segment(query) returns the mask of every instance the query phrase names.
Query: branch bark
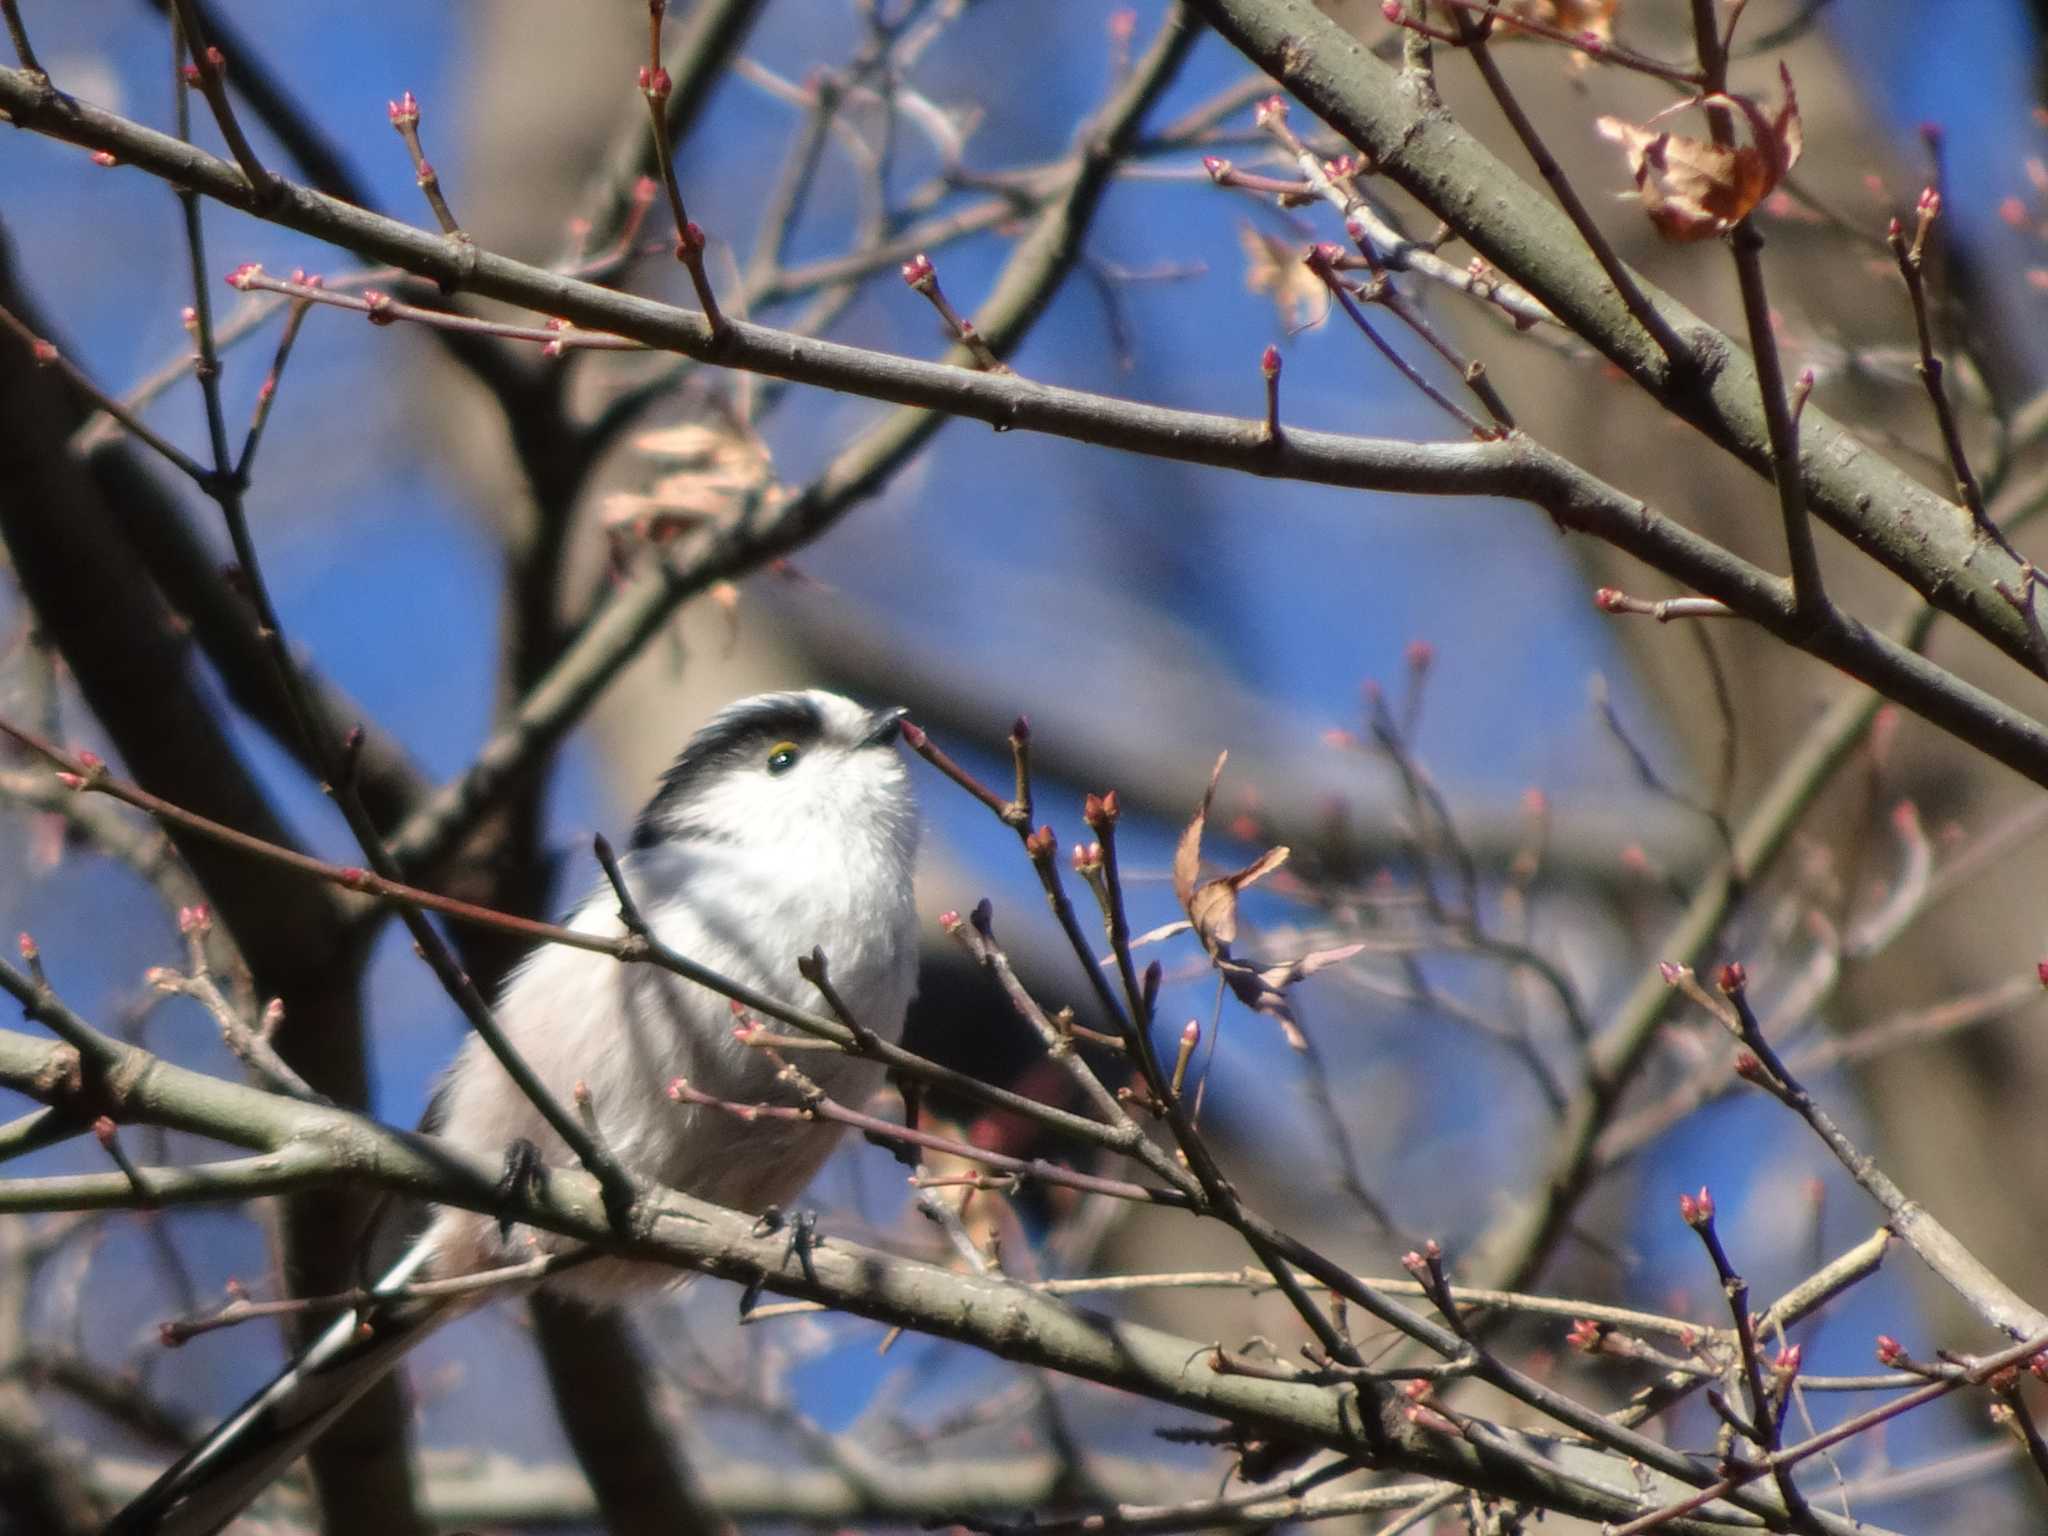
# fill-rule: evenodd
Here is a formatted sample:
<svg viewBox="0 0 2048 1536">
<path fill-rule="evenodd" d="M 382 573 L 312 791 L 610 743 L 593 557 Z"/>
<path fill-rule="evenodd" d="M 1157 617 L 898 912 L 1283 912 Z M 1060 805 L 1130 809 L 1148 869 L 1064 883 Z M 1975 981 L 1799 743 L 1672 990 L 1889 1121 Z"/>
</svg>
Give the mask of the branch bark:
<svg viewBox="0 0 2048 1536">
<path fill-rule="evenodd" d="M 124 1121 L 159 1124 L 261 1150 L 315 1144 L 365 1184 L 490 1212 L 632 1255 L 810 1300 L 885 1324 L 964 1343 L 1013 1360 L 1367 1460 L 1381 1471 L 1445 1478 L 1481 1492 L 1606 1522 L 1640 1517 L 1675 1484 L 1653 1478 L 1648 1499 L 1626 1492 L 1628 1473 L 1597 1481 L 1492 1435 L 1461 1433 L 1442 1422 L 1392 1411 L 1375 1422 L 1362 1421 L 1352 1385 L 1231 1371 L 1210 1344 L 1088 1311 L 1005 1279 L 959 1274 L 826 1236 L 798 1259 L 784 1233 L 763 1233 L 755 1219 L 669 1191 L 642 1202 L 631 1233 L 621 1238 L 608 1216 L 596 1180 L 579 1172 L 547 1169 L 528 1188 L 507 1195 L 495 1165 L 337 1108 L 306 1104 L 195 1073 L 101 1036 L 85 1069 L 71 1046 L 0 1030 L 0 1084 L 39 1098 L 80 1101 Z M 1667 1529 L 1702 1536 L 1731 1529 L 1719 1520 L 1678 1516 Z M 1815 1522 L 1832 1536 L 1869 1536 L 1870 1526 L 1816 1513 Z M 1768 1510 L 1771 1502 L 1754 1489 L 1738 1496 L 1749 1509 Z M 1703 1467 L 1687 1483 L 1694 1488 L 1713 1482 Z"/>
<path fill-rule="evenodd" d="M 1772 477 L 1770 439 L 1755 363 L 1739 345 L 1637 275 L 1646 300 L 1690 350 L 1672 361 L 1633 317 L 1566 216 L 1547 196 L 1497 159 L 1436 102 L 1306 0 L 1193 0 L 1195 7 L 1218 31 L 1400 186 L 1672 412 L 1765 479 Z M 1968 512 L 1928 490 L 1811 404 L 1798 421 L 1798 456 L 1808 508 L 1842 536 L 2038 676 L 2041 666 L 2021 615 L 1995 589 L 1999 581 L 2018 590 L 2020 566 L 2007 552 L 1978 538 Z"/>
<path fill-rule="evenodd" d="M 856 394 L 1152 455 L 1316 483 L 1434 495 L 1502 495 L 1540 505 L 1563 525 L 1605 539 L 1880 691 L 2036 783 L 2048 785 L 2048 731 L 2031 718 L 1840 613 L 1816 621 L 1799 610 L 1790 582 L 1762 571 L 1525 438 L 1480 444 L 1413 444 L 1293 430 L 1275 444 L 1260 421 L 1168 410 L 941 363 L 925 363 L 727 319 L 716 334 L 698 313 L 614 292 L 484 251 L 457 267 L 439 238 L 287 184 L 264 217 L 448 284 L 692 357 Z M 2017 587 L 2019 574 L 1995 547 L 1970 546 L 1954 509 L 1810 409 L 1803 417 L 1802 462 L 1814 511 L 1884 524 L 1868 531 L 1878 553 L 1937 605 L 2028 666 L 2033 656 L 2019 616 L 1990 586 L 2002 576 Z M 0 70 L 0 106 L 24 126 L 98 149 L 239 208 L 248 205 L 247 186 L 237 169 L 178 141 L 63 96 L 20 70 Z M 871 434 L 874 452 L 839 462 L 799 497 L 723 536 L 692 572 L 692 588 L 741 573 L 817 535 L 894 455 L 895 446 Z M 1680 415 L 1720 400 L 1732 376 L 1753 410 L 1755 377 L 1726 338 L 1678 310 L 1699 354 L 1717 359 L 1697 386 L 1657 380 Z M 1617 303 L 1593 336 L 1619 346 L 1633 326 Z M 1605 312 L 1593 298 L 1568 288 L 1589 326 Z M 1740 409 L 1731 403 L 1724 431 L 1737 451 Z M 1481 150 L 1459 135 L 1453 145 L 1466 165 Z M 1545 213 L 1539 231 L 1560 217 L 1524 187 Z M 1495 182 L 1514 179 L 1488 157 Z"/>
</svg>

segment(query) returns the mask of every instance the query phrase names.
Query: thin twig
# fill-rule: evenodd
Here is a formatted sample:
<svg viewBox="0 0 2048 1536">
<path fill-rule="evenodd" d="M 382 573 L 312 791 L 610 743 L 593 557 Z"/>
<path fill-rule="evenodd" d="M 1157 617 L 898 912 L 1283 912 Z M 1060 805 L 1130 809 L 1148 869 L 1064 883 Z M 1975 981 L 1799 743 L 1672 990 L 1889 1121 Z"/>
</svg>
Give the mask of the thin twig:
<svg viewBox="0 0 2048 1536">
<path fill-rule="evenodd" d="M 1739 964 L 1723 967 L 1718 983 L 1727 1002 L 1721 1006 L 1695 982 L 1689 969 L 1678 965 L 1666 968 L 1675 985 L 1686 987 L 1727 1023 L 1750 1056 L 1738 1060 L 1738 1071 L 1799 1114 L 1860 1185 L 1886 1212 L 1894 1232 L 1980 1316 L 2015 1339 L 2048 1330 L 2048 1317 L 2005 1284 L 1923 1206 L 1909 1198 L 1870 1158 L 1861 1153 L 1804 1087 L 1766 1039 L 1747 997 L 1746 978 Z"/>
<path fill-rule="evenodd" d="M 1675 370 L 1690 365 L 1692 353 L 1661 313 L 1650 304 L 1637 281 L 1610 244 L 1502 74 L 1486 40 L 1486 29 L 1454 6 L 1452 13 L 1459 33 L 1455 40 L 1466 47 L 1500 110 L 1628 312 L 1662 350 L 1669 367 Z M 1497 13 L 1488 8 L 1485 24 L 1489 25 Z"/>
<path fill-rule="evenodd" d="M 1052 1184 L 1139 1203 L 1190 1209 L 1193 1203 L 1185 1193 L 1090 1174 L 1037 1159 L 1019 1158 L 853 1110 L 820 1092 L 805 1091 L 800 1106 L 737 1102 L 710 1095 L 678 1077 L 666 1089 L 674 1101 L 716 1108 L 746 1123 L 761 1120 L 827 1120 L 859 1131 L 870 1140 L 916 1147 L 975 1162 L 1020 1179 Z"/>
<path fill-rule="evenodd" d="M 264 167 L 235 116 L 225 85 L 227 62 L 218 48 L 212 47 L 200 30 L 193 0 L 172 0 L 180 32 L 191 56 L 184 82 L 200 89 L 259 210 L 274 204 L 282 194 L 283 182 Z"/>
<path fill-rule="evenodd" d="M 470 239 L 454 216 L 442 190 L 437 172 L 425 156 L 418 130 L 420 110 L 417 98 L 407 89 L 398 101 L 389 102 L 389 119 L 394 130 L 399 133 L 414 167 L 416 184 L 426 198 L 444 233 L 452 240 L 468 243 Z"/>
<path fill-rule="evenodd" d="M 1970 466 L 1958 419 L 1945 388 L 1945 365 L 1935 349 L 1924 275 L 1924 262 L 1928 238 L 1941 212 L 1941 194 L 1931 186 L 1921 193 L 1916 206 L 1916 225 L 1909 243 L 1898 218 L 1891 219 L 1885 239 L 1906 287 L 1914 318 L 1918 357 L 1914 370 L 1927 392 L 1939 428 L 1952 477 L 1955 497 L 1967 510 L 1980 537 L 1996 540 L 2016 561 L 2020 558 L 1989 516 L 1978 479 Z"/>
</svg>

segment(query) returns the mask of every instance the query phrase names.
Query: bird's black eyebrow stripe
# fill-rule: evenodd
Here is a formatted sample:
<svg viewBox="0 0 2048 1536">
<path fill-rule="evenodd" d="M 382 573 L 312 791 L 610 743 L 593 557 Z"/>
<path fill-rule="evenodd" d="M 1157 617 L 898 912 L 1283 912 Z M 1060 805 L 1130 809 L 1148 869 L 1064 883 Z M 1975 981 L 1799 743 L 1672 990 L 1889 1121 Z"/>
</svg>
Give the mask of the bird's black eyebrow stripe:
<svg viewBox="0 0 2048 1536">
<path fill-rule="evenodd" d="M 802 693 L 768 694 L 717 715 L 697 732 L 662 778 L 660 786 L 637 820 L 630 846 L 641 849 L 661 840 L 664 819 L 681 803 L 687 803 L 692 786 L 709 773 L 776 741 L 789 740 L 806 747 L 814 744 L 824 735 L 825 719 L 814 700 Z"/>
</svg>

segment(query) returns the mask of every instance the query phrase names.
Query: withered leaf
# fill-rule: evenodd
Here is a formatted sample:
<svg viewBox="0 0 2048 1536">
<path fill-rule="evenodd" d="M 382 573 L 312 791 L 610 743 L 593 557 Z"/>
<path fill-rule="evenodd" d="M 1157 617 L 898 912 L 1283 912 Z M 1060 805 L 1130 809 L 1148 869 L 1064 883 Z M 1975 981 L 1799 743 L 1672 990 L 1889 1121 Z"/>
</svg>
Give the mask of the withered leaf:
<svg viewBox="0 0 2048 1536">
<path fill-rule="evenodd" d="M 1187 925 L 1197 936 L 1223 981 L 1242 1004 L 1277 1021 L 1289 1045 L 1298 1051 L 1308 1049 L 1285 992 L 1289 986 L 1323 968 L 1356 954 L 1365 946 L 1359 944 L 1315 951 L 1297 959 L 1260 967 L 1236 957 L 1230 948 L 1237 935 L 1237 902 L 1239 893 L 1282 866 L 1290 854 L 1285 846 L 1271 848 L 1240 870 L 1201 882 L 1201 844 L 1215 793 L 1228 753 L 1217 758 L 1199 808 L 1179 839 L 1173 863 L 1173 882 L 1176 896 L 1189 917 Z M 1166 936 L 1183 925 L 1171 924 L 1145 935 L 1147 940 Z"/>
<path fill-rule="evenodd" d="M 649 543 L 662 543 L 695 526 L 731 522 L 748 502 L 772 491 L 774 467 L 761 439 L 737 426 L 691 421 L 644 433 L 631 444 L 644 457 L 674 465 L 643 491 L 619 491 L 605 498 L 602 514 L 607 529 Z"/>
<path fill-rule="evenodd" d="M 1659 233 L 1667 240 L 1686 243 L 1719 235 L 1741 220 L 1776 188 L 1801 155 L 1804 140 L 1790 72 L 1779 66 L 1785 98 L 1776 113 L 1768 115 L 1753 97 L 1723 94 L 1702 97 L 1681 106 L 1730 108 L 1748 124 L 1750 144 L 1722 146 L 1706 140 L 1654 129 L 1657 117 L 1640 126 L 1612 116 L 1598 119 L 1598 132 L 1622 147 L 1644 208 Z"/>
<path fill-rule="evenodd" d="M 1320 326 L 1327 317 L 1331 298 L 1323 281 L 1307 266 L 1302 248 L 1265 233 L 1246 222 L 1240 226 L 1240 240 L 1246 256 L 1246 286 L 1251 292 L 1268 294 L 1276 306 L 1282 323 L 1290 334 Z"/>
<path fill-rule="evenodd" d="M 1540 35 L 1516 26 L 1517 22 L 1531 22 L 1555 31 L 1604 43 L 1611 41 L 1618 0 L 1512 0 L 1501 8 L 1502 24 L 1499 35 L 1503 41 L 1519 37 L 1532 38 Z"/>
<path fill-rule="evenodd" d="M 1202 838 L 1219 778 L 1228 756 L 1226 752 L 1217 758 L 1199 810 L 1182 835 L 1174 861 L 1174 889 L 1198 936 L 1211 952 L 1235 940 L 1237 929 L 1237 893 L 1281 867 L 1290 855 L 1288 847 L 1273 847 L 1241 870 L 1198 884 Z"/>
</svg>

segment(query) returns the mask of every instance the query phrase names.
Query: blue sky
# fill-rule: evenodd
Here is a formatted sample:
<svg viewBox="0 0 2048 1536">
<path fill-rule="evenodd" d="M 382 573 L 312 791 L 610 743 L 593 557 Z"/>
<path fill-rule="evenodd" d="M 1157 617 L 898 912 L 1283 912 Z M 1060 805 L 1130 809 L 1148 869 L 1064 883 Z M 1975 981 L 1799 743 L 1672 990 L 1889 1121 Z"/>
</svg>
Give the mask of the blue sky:
<svg viewBox="0 0 2048 1536">
<path fill-rule="evenodd" d="M 1352 726 L 1363 680 L 1397 678 L 1410 641 L 1431 641 L 1439 657 L 1421 746 L 1454 788 L 1499 798 L 1538 783 L 1556 797 L 1598 800 L 1629 780 L 1584 707 L 1589 679 L 1607 673 L 1655 745 L 1655 726 L 1549 521 L 1525 508 L 1358 496 L 1129 459 L 1080 445 L 953 424 L 921 466 L 799 558 L 852 605 L 886 617 L 911 652 L 939 647 L 984 659 L 993 682 L 1024 711 L 1098 674 L 1104 605 L 1137 604 L 1189 636 L 1189 663 L 1276 701 L 1312 725 Z M 339 315 L 315 315 L 287 380 L 251 501 L 260 543 L 291 634 L 438 776 L 457 771 L 488 732 L 495 602 L 491 548 L 462 481 L 407 419 L 407 375 L 425 344 Z M 1283 339 L 1269 302 L 1244 290 L 1237 204 L 1196 183 L 1131 182 L 1115 189 L 1089 241 L 1093 256 L 1137 271 L 1172 262 L 1188 275 L 1121 286 L 1135 366 L 1119 369 L 1096 290 L 1071 283 L 1015 362 L 1026 375 L 1201 409 L 1258 412 L 1260 348 L 1281 341 L 1290 422 L 1383 435 L 1450 436 L 1357 338 L 1338 326 Z M 94 170 L 71 150 L 10 134 L 0 144 L 0 211 L 30 281 L 97 377 L 117 386 L 176 352 L 186 287 L 171 198 L 135 172 Z M 425 220 L 383 101 L 409 88 L 426 102 L 428 148 L 459 211 L 470 157 L 457 125 L 469 74 L 464 38 L 485 11 L 391 3 L 346 6 L 226 6 L 296 85 L 386 209 Z M 1967 0 L 1943 6 L 1938 47 L 1924 43 L 1925 9 L 1899 0 L 1836 0 L 1827 24 L 1904 143 L 1923 120 L 1945 129 L 1955 217 L 1974 239 L 2013 242 L 1990 210 L 2020 183 L 2033 47 L 2019 5 Z M 1052 154 L 1104 87 L 1097 6 L 1063 5 L 1052 26 L 987 0 L 933 51 L 921 76 L 943 100 L 985 99 L 976 164 Z M 0 912 L 43 937 L 53 976 L 81 1005 L 105 1015 L 131 994 L 141 968 L 173 957 L 170 929 L 121 881 L 70 871 L 0 889 Z M 1748 1102 L 1708 1116 L 1660 1151 L 1642 1181 L 1645 1273 L 1681 1273 L 1688 1259 L 1667 1191 L 1708 1181 L 1739 1206 L 1752 1168 L 1809 1156 L 1786 1119 Z M 143 8 L 29 7 L 43 54 L 63 83 L 139 117 L 166 122 L 163 40 Z M 460 1025 L 400 943 L 389 941 L 372 971 L 380 1111 L 410 1121 Z M 760 189 L 747 152 L 788 125 L 787 111 L 731 81 L 683 160 L 693 202 L 708 226 L 742 225 Z M 1006 831 L 926 778 L 932 833 L 1021 921 L 1039 899 Z M 557 769 L 550 828 L 573 862 L 593 829 L 622 827 L 640 791 L 608 780 L 590 741 L 578 736 Z M 1332 1057 L 1354 1082 L 1426 1083 L 1431 1070 L 1482 1070 L 1457 1048 L 1402 1037 L 1400 1019 L 1382 1018 Z M 800 394 L 767 427 L 784 474 L 800 479 L 874 413 L 868 405 Z M 211 215 L 209 265 L 344 270 L 348 259 L 271 229 Z M 847 28 L 841 0 L 774 6 L 756 51 L 794 74 Z M 908 295 L 884 283 L 848 317 L 846 337 L 930 354 L 938 343 Z M 252 732 L 248 746 L 313 844 L 338 855 L 346 843 L 320 803 Z M 1910 1303 L 1889 1278 L 1853 1299 L 1827 1337 L 1853 1370 L 1877 1325 Z M 1008 252 L 988 236 L 947 251 L 940 268 L 947 291 L 969 310 Z M 1206 41 L 1162 117 L 1238 77 L 1238 60 Z M 1269 1030 L 1238 1017 L 1224 1058 L 1255 1074 L 1273 1056 Z M 792 254 L 834 250 L 841 207 L 829 188 Z M 243 417 L 268 343 L 230 360 L 231 420 Z M 198 441 L 197 399 L 183 389 L 151 411 L 166 432 Z M 1174 828 L 1155 824 L 1128 832 L 1138 868 L 1163 868 Z M 208 1031 L 197 1015 L 166 1010 L 163 1039 L 204 1055 Z M 1137 888 L 1138 924 L 1163 920 L 1171 899 L 1158 881 Z M 1165 1017 L 1208 1013 L 1204 986 L 1170 992 Z M 208 1258 L 217 1273 L 255 1264 L 254 1248 L 219 1246 Z M 1868 1228 L 1867 1213 L 1836 1199 L 1841 1241 Z M 1326 751 L 1307 728 L 1297 751 Z M 1142 38 L 1160 6 L 1140 5 Z"/>
</svg>

